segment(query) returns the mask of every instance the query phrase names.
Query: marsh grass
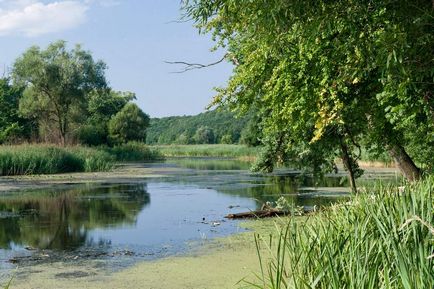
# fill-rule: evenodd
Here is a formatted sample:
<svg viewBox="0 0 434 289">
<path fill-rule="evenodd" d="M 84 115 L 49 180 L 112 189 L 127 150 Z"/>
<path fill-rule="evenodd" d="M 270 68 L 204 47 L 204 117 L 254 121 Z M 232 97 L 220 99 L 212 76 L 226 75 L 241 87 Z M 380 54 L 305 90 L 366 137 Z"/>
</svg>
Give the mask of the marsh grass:
<svg viewBox="0 0 434 289">
<path fill-rule="evenodd" d="M 216 144 L 209 145 L 157 145 L 151 147 L 158 149 L 164 156 L 169 157 L 220 157 L 237 158 L 249 160 L 255 158 L 257 154 L 259 149 L 254 147 L 249 147 L 242 145 Z"/>
<path fill-rule="evenodd" d="M 60 147 L 45 145 L 21 145 L 17 146 L 0 146 L 0 175 L 17 175 L 40 174 L 48 174 L 74 172 L 93 171 L 100 171 L 110 169 L 113 164 L 113 158 L 107 153 L 93 149 L 80 147 Z"/>
<path fill-rule="evenodd" d="M 106 151 L 116 159 L 116 161 L 123 161 L 121 162 L 130 161 L 153 161 L 160 160 L 164 159 L 163 155 L 161 154 L 159 150 L 153 147 L 147 146 L 146 144 L 137 142 L 128 142 L 130 143 L 115 146 L 111 148 L 107 147 L 104 150 Z"/>
<path fill-rule="evenodd" d="M 121 161 L 150 161 L 162 158 L 159 152 L 154 149 L 149 149 L 146 145 L 137 143 L 131 143 L 110 148 L 106 147 L 89 147 L 77 146 L 63 147 L 51 145 L 30 145 L 0 146 L 0 176 L 20 175 L 65 173 L 74 172 L 84 172 L 107 171 L 111 170 L 116 162 Z"/>
<path fill-rule="evenodd" d="M 288 224 L 279 228 L 277 236 L 256 236 L 257 251 L 260 258 L 260 273 L 256 282 L 247 283 L 248 288 L 268 288 L 272 289 L 289 288 L 303 289 L 308 288 L 373 288 L 396 288 L 401 289 L 434 288 L 434 218 L 433 210 L 434 178 L 431 177 L 415 185 L 408 185 L 402 193 L 395 187 L 380 187 L 371 194 L 365 194 L 355 197 L 350 203 L 340 203 L 316 215 L 302 220 L 291 218 Z"/>
</svg>

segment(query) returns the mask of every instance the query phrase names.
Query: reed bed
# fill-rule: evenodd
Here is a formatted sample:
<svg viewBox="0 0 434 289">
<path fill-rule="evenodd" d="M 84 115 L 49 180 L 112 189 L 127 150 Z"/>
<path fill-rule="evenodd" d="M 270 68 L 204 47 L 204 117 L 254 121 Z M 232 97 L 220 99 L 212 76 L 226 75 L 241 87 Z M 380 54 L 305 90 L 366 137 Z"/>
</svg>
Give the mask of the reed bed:
<svg viewBox="0 0 434 289">
<path fill-rule="evenodd" d="M 317 215 L 301 219 L 291 218 L 288 224 L 279 228 L 277 236 L 255 236 L 261 267 L 257 282 L 247 282 L 247 288 L 265 288 L 269 289 L 292 288 L 298 289 L 313 288 L 355 288 L 388 288 L 405 289 L 434 288 L 434 216 L 433 212 L 434 202 L 434 177 L 430 177 L 417 184 L 406 185 L 405 189 L 394 187 L 379 187 L 371 192 L 354 197 L 351 202 L 337 204 Z"/>
<path fill-rule="evenodd" d="M 163 158 L 156 149 L 149 149 L 145 144 L 133 143 L 123 144 L 111 148 L 107 147 L 92 147 L 75 146 L 63 147 L 52 145 L 30 145 L 0 146 L 0 176 L 65 173 L 74 172 L 84 172 L 107 171 L 111 170 L 118 161 L 149 161 Z"/>
<path fill-rule="evenodd" d="M 18 175 L 41 174 L 48 174 L 74 172 L 101 171 L 110 169 L 113 164 L 113 158 L 107 153 L 93 149 L 80 147 L 61 147 L 46 145 L 21 145 L 17 146 L 0 146 L 0 175 Z"/>
<path fill-rule="evenodd" d="M 152 161 L 161 160 L 165 158 L 158 149 L 149 146 L 143 143 L 135 142 L 130 142 L 122 145 L 117 145 L 113 147 L 109 147 L 105 148 L 105 152 L 106 151 L 116 159 L 116 161 L 124 162 L 129 161 Z"/>
<path fill-rule="evenodd" d="M 151 147 L 158 149 L 164 156 L 169 157 L 224 157 L 231 158 L 246 159 L 250 160 L 255 158 L 258 152 L 258 148 L 241 145 L 217 144 L 210 144 L 208 145 L 157 145 Z"/>
</svg>

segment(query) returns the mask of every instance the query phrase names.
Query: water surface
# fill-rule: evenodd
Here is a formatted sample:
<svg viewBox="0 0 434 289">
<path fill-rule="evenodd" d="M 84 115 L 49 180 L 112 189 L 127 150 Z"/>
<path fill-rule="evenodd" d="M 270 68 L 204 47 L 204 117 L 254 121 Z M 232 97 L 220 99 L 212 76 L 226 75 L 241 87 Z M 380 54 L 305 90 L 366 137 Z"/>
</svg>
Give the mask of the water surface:
<svg viewBox="0 0 434 289">
<path fill-rule="evenodd" d="M 272 174 L 254 174 L 248 171 L 249 164 L 231 160 L 209 159 L 174 159 L 163 163 L 143 164 L 139 165 L 152 168 L 157 174 L 166 176 L 132 181 L 128 183 L 64 184 L 55 185 L 48 189 L 39 189 L 5 193 L 0 196 L 0 265 L 2 269 L 34 264 L 35 262 L 72 261 L 96 258 L 108 259 L 122 258 L 130 261 L 159 258 L 188 251 L 191 245 L 245 230 L 239 227 L 239 221 L 228 220 L 224 219 L 225 214 L 259 209 L 265 201 L 272 202 L 283 196 L 291 203 L 300 206 L 324 206 L 343 198 L 347 198 L 349 192 L 345 175 L 337 174 L 318 180 L 291 170 L 281 169 Z M 394 173 L 374 173 L 363 181 L 369 184 L 374 177 L 389 181 L 396 181 L 397 177 Z"/>
</svg>

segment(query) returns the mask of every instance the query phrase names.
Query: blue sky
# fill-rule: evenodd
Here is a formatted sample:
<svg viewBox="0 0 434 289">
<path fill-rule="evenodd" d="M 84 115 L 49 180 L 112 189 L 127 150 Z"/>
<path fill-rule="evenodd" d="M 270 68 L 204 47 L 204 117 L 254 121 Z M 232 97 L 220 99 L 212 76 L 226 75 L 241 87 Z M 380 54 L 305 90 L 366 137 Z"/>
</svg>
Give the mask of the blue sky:
<svg viewBox="0 0 434 289">
<path fill-rule="evenodd" d="M 209 36 L 199 35 L 191 22 L 183 23 L 174 23 L 180 16 L 180 0 L 0 0 L 0 72 L 5 66 L 10 67 L 15 59 L 31 45 L 37 45 L 44 47 L 51 42 L 60 39 L 66 40 L 70 44 L 81 43 L 85 49 L 90 50 L 95 58 L 104 60 L 108 65 L 107 77 L 112 87 L 116 90 L 136 92 L 137 102 L 142 109 L 153 117 L 157 117 L 173 115 L 196 114 L 204 111 L 206 106 L 211 100 L 214 93 L 213 87 L 225 85 L 232 68 L 226 62 L 209 68 L 178 74 L 170 73 L 180 68 L 164 63 L 164 61 L 184 61 L 204 63 L 214 62 L 222 57 L 223 52 L 209 52 L 213 44 Z"/>
</svg>

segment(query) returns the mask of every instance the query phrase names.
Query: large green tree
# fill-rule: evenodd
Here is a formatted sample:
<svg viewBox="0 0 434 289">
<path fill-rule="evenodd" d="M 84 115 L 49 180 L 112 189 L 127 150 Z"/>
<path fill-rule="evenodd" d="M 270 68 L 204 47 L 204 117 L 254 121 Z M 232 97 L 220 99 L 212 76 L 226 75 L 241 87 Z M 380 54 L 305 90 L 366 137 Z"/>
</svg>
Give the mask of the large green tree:
<svg viewBox="0 0 434 289">
<path fill-rule="evenodd" d="M 110 136 L 114 142 L 121 143 L 125 143 L 131 141 L 146 141 L 146 131 L 149 125 L 150 120 L 149 116 L 140 109 L 136 104 L 132 103 L 128 103 L 115 115 L 110 119 L 108 127 Z"/>
<path fill-rule="evenodd" d="M 355 190 L 355 178 L 360 174 L 357 165 L 358 149 L 363 141 L 367 147 L 387 150 L 409 181 L 420 178 L 420 171 L 412 158 L 429 167 L 433 166 L 432 160 L 434 135 L 433 67 L 434 36 L 432 27 L 434 11 L 431 0 L 404 1 L 388 0 L 373 1 L 275 0 L 238 1 L 234 0 L 184 0 L 183 4 L 186 17 L 192 18 L 202 32 L 212 32 L 218 46 L 227 49 L 226 57 L 235 64 L 234 72 L 225 88 L 221 88 L 213 103 L 219 105 L 229 105 L 235 110 L 245 112 L 255 107 L 262 122 L 264 141 L 267 148 L 262 166 L 270 169 L 277 160 L 310 167 L 317 171 L 332 170 L 335 157 L 339 155 L 350 174 L 350 180 Z M 409 155 L 407 151 L 414 147 L 427 153 Z"/>
<path fill-rule="evenodd" d="M 56 132 L 55 136 L 60 144 L 64 144 L 74 123 L 82 122 L 83 112 L 86 108 L 87 99 L 92 91 L 108 89 L 105 77 L 106 65 L 101 61 L 95 61 L 90 53 L 84 50 L 78 45 L 69 51 L 65 41 L 59 41 L 49 45 L 45 51 L 36 46 L 30 48 L 20 57 L 16 61 L 13 67 L 12 76 L 14 83 L 25 88 L 23 97 L 20 102 L 20 111 L 24 116 L 37 118 L 41 125 Z"/>
</svg>

